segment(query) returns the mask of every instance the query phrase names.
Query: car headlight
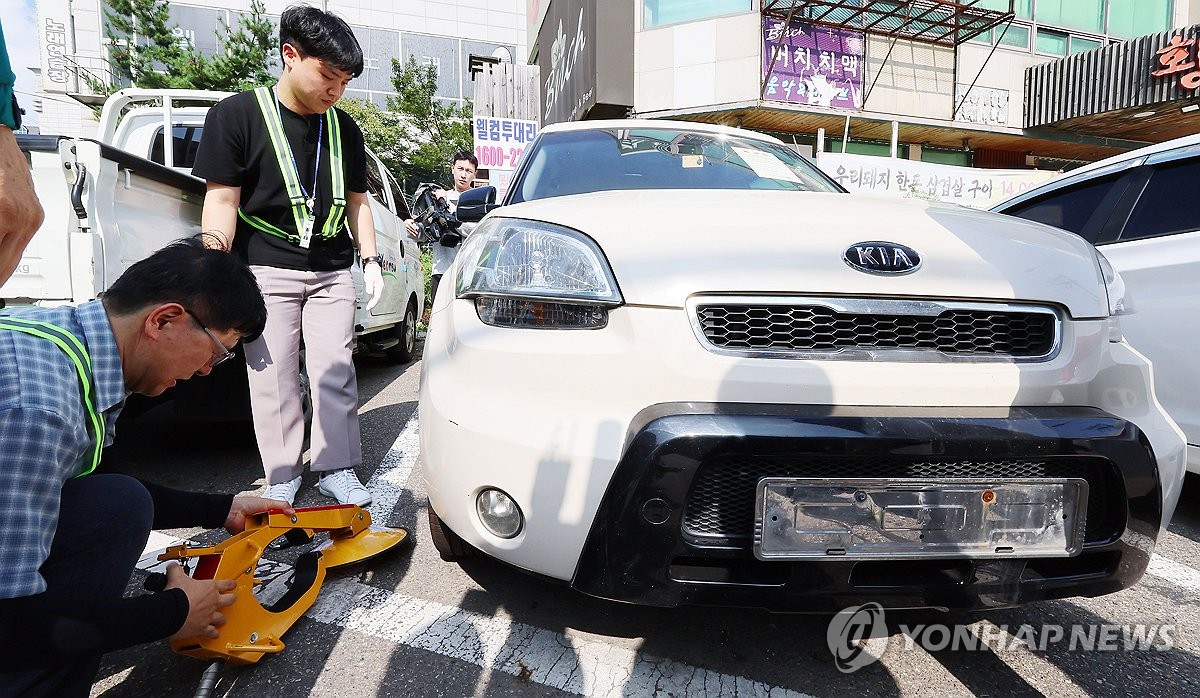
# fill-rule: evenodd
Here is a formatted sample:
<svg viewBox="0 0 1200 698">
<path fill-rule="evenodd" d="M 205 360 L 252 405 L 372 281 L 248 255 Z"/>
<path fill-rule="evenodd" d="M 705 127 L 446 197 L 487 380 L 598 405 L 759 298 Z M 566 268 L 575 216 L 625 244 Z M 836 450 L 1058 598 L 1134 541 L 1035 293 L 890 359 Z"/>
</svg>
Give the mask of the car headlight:
<svg viewBox="0 0 1200 698">
<path fill-rule="evenodd" d="M 501 217 L 487 220 L 473 231 L 459 253 L 455 292 L 458 298 L 474 299 L 479 318 L 486 324 L 504 327 L 559 329 L 598 329 L 607 325 L 607 310 L 623 302 L 609 265 L 595 242 L 578 231 L 543 222 Z"/>
<path fill-rule="evenodd" d="M 1109 261 L 1100 251 L 1096 250 L 1097 259 L 1100 267 L 1108 299 L 1109 321 L 1109 340 L 1117 343 L 1123 339 L 1123 334 L 1121 329 L 1120 316 L 1131 314 L 1135 311 L 1133 299 L 1122 278 Z"/>
</svg>

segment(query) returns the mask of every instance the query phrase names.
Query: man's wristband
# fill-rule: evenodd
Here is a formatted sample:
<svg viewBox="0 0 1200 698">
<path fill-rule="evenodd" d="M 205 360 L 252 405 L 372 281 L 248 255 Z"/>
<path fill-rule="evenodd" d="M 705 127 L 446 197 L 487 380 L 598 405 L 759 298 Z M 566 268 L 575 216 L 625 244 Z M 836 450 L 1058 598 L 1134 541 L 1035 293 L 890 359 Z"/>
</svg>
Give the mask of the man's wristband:
<svg viewBox="0 0 1200 698">
<path fill-rule="evenodd" d="M 361 259 L 361 264 L 365 267 L 366 264 L 373 262 L 377 264 L 382 267 L 382 257 L 378 255 L 372 255 Z"/>
</svg>

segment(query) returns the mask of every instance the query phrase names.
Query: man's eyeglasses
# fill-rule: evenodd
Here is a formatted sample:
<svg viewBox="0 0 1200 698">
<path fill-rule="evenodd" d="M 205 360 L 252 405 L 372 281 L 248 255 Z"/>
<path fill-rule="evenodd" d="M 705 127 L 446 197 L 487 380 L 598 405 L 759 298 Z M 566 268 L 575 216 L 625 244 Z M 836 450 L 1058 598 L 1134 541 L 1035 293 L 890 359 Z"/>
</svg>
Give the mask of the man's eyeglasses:
<svg viewBox="0 0 1200 698">
<path fill-rule="evenodd" d="M 210 338 L 219 349 L 219 353 L 214 354 L 207 365 L 211 368 L 227 361 L 235 356 L 234 352 L 230 351 L 191 310 L 184 308 L 185 311 Z"/>
</svg>

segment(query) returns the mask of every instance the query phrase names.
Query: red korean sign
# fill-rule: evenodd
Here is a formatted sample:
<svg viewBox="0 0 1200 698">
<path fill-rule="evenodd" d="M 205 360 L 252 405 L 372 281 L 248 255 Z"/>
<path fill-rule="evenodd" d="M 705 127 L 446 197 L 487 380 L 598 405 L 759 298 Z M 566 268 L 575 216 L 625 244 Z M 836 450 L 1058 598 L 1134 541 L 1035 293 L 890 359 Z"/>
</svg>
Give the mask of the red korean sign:
<svg viewBox="0 0 1200 698">
<path fill-rule="evenodd" d="M 1163 67 L 1150 73 L 1156 78 L 1171 75 L 1178 75 L 1179 84 L 1183 89 L 1194 90 L 1200 87 L 1200 71 L 1197 67 L 1197 38 L 1178 35 L 1172 37 L 1165 46 L 1155 52 L 1157 56 L 1157 63 Z"/>
</svg>

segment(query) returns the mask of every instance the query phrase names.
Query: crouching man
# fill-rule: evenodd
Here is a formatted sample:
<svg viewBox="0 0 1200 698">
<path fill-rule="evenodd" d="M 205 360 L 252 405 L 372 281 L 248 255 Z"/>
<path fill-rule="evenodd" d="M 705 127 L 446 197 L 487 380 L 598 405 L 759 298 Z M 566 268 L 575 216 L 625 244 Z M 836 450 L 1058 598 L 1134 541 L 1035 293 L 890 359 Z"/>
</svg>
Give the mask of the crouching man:
<svg viewBox="0 0 1200 698">
<path fill-rule="evenodd" d="M 0 314 L 0 695 L 87 696 L 104 652 L 169 637 L 216 636 L 223 608 L 234 602 L 232 580 L 193 580 L 176 564 L 168 570 L 165 592 L 126 598 L 122 596 L 151 529 L 196 526 L 242 531 L 246 515 L 272 508 L 291 510 L 289 503 L 254 497 L 186 493 L 152 485 L 125 475 L 103 472 L 100 455 L 113 439 L 116 419 L 131 391 L 154 397 L 181 380 L 209 374 L 213 366 L 231 357 L 231 347 L 262 332 L 267 312 L 254 276 L 237 258 L 188 239 L 171 245 L 130 267 L 99 299 L 75 307 L 35 308 Z"/>
</svg>

